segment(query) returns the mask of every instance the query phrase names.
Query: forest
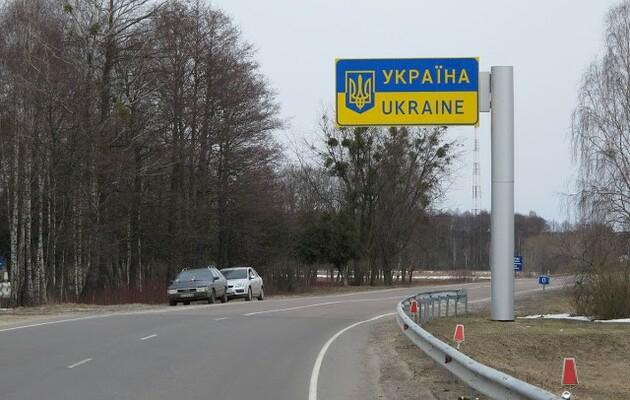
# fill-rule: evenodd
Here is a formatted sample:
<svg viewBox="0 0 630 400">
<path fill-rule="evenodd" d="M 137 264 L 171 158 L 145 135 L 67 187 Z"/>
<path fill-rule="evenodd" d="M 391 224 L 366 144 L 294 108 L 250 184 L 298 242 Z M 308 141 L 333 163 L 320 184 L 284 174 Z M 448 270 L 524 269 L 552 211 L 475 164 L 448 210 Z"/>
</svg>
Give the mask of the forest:
<svg viewBox="0 0 630 400">
<path fill-rule="evenodd" d="M 447 127 L 369 128 L 336 128 L 329 113 L 322 112 L 319 141 L 304 149 L 305 156 L 291 160 L 274 135 L 285 127 L 274 92 L 257 64 L 255 46 L 246 42 L 228 15 L 203 3 L 186 1 L 151 2 L 144 0 L 10 0 L 0 8 L 0 253 L 5 259 L 12 286 L 12 306 L 24 306 L 71 301 L 88 302 L 165 301 L 165 287 L 182 267 L 251 265 L 262 274 L 271 290 L 290 291 L 315 283 L 318 271 L 327 270 L 342 285 L 390 285 L 398 276 L 405 282 L 418 270 L 489 270 L 490 215 L 442 211 L 441 201 L 455 162 L 462 154 L 461 143 L 446 139 Z M 528 269 L 537 272 L 565 268 L 549 239 L 563 230 L 533 213 L 516 216 L 516 252 L 524 254 Z"/>
</svg>

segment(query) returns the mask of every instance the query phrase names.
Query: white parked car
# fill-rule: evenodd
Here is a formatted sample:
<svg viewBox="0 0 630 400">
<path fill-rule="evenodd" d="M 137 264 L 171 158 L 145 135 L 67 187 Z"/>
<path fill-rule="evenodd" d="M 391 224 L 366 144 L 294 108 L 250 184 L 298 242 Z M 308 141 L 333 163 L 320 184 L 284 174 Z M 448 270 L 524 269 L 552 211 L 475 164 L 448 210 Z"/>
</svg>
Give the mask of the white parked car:
<svg viewBox="0 0 630 400">
<path fill-rule="evenodd" d="M 249 267 L 237 267 L 235 268 L 228 268 L 220 270 L 221 272 L 226 278 L 228 282 L 228 288 L 227 295 L 229 299 L 241 297 L 250 302 L 254 296 L 259 300 L 264 300 L 264 289 L 263 280 L 253 268 Z"/>
</svg>

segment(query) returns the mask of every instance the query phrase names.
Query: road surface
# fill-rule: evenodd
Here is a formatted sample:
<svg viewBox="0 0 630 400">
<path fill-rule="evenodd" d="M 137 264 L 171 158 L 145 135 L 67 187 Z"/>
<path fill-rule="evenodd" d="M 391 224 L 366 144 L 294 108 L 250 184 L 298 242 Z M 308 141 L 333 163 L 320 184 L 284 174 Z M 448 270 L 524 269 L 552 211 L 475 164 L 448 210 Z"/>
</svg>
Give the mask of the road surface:
<svg viewBox="0 0 630 400">
<path fill-rule="evenodd" d="M 86 400 L 117 399 L 134 400 L 183 399 L 334 400 L 359 398 L 362 367 L 359 358 L 368 340 L 370 324 L 382 318 L 391 318 L 399 301 L 420 291 L 467 287 L 470 302 L 488 301 L 490 294 L 490 282 L 483 281 L 475 283 L 426 287 L 390 289 L 328 296 L 273 299 L 252 302 L 232 301 L 226 304 L 197 304 L 140 311 L 46 319 L 34 322 L 0 326 L 0 400 Z M 535 279 L 518 279 L 515 284 L 516 292 L 541 290 Z"/>
</svg>

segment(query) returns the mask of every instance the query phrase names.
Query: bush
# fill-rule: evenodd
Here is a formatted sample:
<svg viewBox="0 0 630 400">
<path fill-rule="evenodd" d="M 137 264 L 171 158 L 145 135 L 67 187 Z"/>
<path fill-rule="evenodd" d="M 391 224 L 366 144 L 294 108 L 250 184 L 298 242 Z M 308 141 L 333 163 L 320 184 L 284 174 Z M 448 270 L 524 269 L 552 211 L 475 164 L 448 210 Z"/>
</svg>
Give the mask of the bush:
<svg viewBox="0 0 630 400">
<path fill-rule="evenodd" d="M 575 283 L 574 298 L 577 313 L 581 315 L 587 315 L 596 317 L 600 319 L 609 319 L 626 318 L 630 317 L 630 270 L 628 264 L 624 262 L 606 266 L 601 265 L 594 269 L 591 274 L 581 276 Z"/>
</svg>

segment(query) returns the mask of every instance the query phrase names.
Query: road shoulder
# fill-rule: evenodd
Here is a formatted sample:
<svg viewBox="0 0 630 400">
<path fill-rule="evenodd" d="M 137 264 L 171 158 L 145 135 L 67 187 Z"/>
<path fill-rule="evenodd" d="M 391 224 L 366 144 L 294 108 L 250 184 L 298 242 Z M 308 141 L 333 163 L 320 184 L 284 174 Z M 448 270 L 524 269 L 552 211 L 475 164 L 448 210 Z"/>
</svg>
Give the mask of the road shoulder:
<svg viewBox="0 0 630 400">
<path fill-rule="evenodd" d="M 379 321 L 371 325 L 370 336 L 362 357 L 362 371 L 361 384 L 355 400 L 363 399 L 368 400 L 398 400 L 402 399 L 439 400 L 456 399 L 458 395 L 468 394 L 466 387 L 456 383 L 450 383 L 446 370 L 435 366 L 434 362 L 413 344 L 401 331 L 395 321 L 395 316 L 383 321 Z"/>
</svg>

